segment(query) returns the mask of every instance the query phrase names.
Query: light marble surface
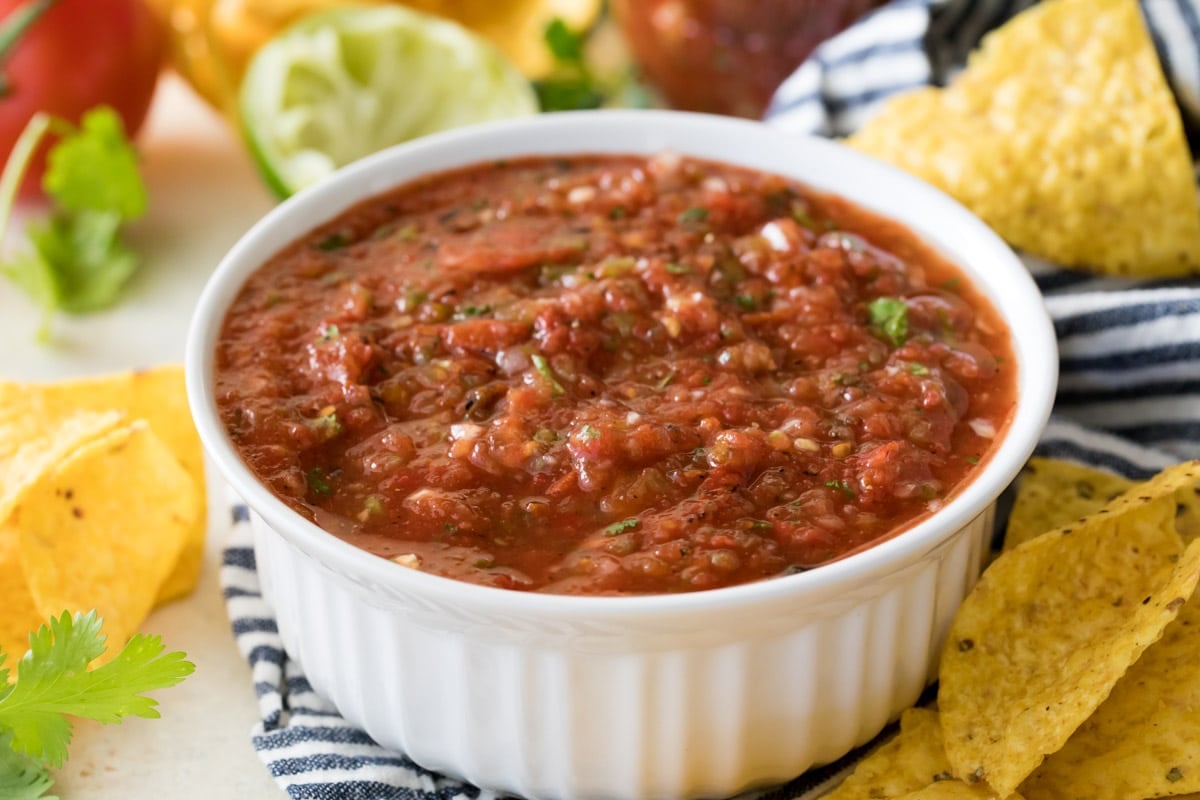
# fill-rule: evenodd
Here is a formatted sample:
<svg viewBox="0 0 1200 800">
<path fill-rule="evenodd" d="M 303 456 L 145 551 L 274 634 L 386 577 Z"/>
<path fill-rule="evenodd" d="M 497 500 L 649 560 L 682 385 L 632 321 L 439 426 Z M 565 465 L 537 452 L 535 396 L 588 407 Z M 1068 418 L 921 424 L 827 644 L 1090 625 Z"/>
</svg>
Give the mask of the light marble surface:
<svg viewBox="0 0 1200 800">
<path fill-rule="evenodd" d="M 173 75 L 164 77 L 140 145 L 151 198 L 149 212 L 131 230 L 131 242 L 146 260 L 122 302 L 110 312 L 54 322 L 54 342 L 47 346 L 33 341 L 39 313 L 10 283 L 0 281 L 0 313 L 6 344 L 0 351 L 0 377 L 42 380 L 182 361 L 186 329 L 196 297 L 225 250 L 273 204 L 232 130 Z M 162 720 L 133 719 L 117 727 L 79 723 L 69 762 L 57 777 L 56 792 L 65 800 L 120 798 L 124 800 L 198 800 L 283 797 L 252 750 L 248 736 L 258 714 L 248 668 L 235 647 L 216 580 L 227 510 L 213 507 L 205 568 L 195 594 L 151 614 L 142 630 L 162 634 L 169 649 L 184 649 L 198 666 L 195 674 L 180 686 L 160 694 Z"/>
</svg>

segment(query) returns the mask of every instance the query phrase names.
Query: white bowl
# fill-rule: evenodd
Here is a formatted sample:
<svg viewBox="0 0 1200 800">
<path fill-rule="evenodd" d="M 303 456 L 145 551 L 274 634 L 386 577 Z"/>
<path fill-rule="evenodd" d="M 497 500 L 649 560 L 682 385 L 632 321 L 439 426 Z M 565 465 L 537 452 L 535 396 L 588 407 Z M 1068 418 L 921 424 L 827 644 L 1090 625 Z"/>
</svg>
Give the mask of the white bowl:
<svg viewBox="0 0 1200 800">
<path fill-rule="evenodd" d="M 488 788 L 535 798 L 688 798 L 725 796 L 756 785 L 783 782 L 868 740 L 917 697 L 930 678 L 950 617 L 978 575 L 990 537 L 995 500 L 1023 466 L 1047 420 L 1057 380 L 1054 333 L 1033 280 L 1007 246 L 964 208 L 926 184 L 833 142 L 783 134 L 758 123 L 686 113 L 605 111 L 549 115 L 459 130 L 392 149 L 358 162 L 279 206 L 252 228 L 224 258 L 200 299 L 187 346 L 188 397 L 207 452 L 253 511 L 259 573 L 288 652 L 302 664 L 313 686 L 374 738 L 425 766 Z M 292 511 L 253 476 L 232 445 L 218 417 L 213 390 L 214 348 L 225 311 L 248 276 L 276 251 L 353 204 L 425 173 L 498 158 L 577 153 L 655 153 L 665 150 L 780 173 L 904 223 L 960 266 L 995 305 L 1011 329 L 1018 368 L 1017 408 L 1008 430 L 979 476 L 931 518 L 858 554 L 805 573 L 718 590 L 670 596 L 586 597 L 525 593 L 481 586 L 400 568 L 330 535 Z"/>
</svg>

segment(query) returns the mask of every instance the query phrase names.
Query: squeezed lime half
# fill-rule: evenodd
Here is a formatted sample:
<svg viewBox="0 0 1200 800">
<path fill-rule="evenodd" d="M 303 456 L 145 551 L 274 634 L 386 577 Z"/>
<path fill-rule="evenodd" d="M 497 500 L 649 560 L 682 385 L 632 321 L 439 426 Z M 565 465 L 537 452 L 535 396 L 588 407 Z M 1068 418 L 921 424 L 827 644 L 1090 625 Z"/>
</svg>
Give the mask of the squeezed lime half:
<svg viewBox="0 0 1200 800">
<path fill-rule="evenodd" d="M 467 124 L 537 113 L 538 103 L 529 82 L 506 57 L 486 41 L 453 22 L 398 6 L 352 7 L 326 9 L 304 17 L 269 41 L 254 57 L 241 84 L 239 102 L 241 124 L 256 163 L 273 191 L 284 197 L 318 181 L 348 163 L 396 143 Z"/>
</svg>

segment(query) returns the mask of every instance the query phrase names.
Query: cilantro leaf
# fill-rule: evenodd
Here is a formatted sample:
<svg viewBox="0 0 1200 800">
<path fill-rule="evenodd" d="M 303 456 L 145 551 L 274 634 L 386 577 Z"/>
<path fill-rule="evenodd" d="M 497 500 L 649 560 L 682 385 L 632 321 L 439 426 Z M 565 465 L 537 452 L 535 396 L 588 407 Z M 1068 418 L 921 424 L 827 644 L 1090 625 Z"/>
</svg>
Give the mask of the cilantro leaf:
<svg viewBox="0 0 1200 800">
<path fill-rule="evenodd" d="M 145 187 L 137 170 L 136 155 L 123 132 L 119 116 L 110 108 L 100 107 L 87 113 L 78 128 L 61 119 L 38 113 L 32 119 L 14 147 L 0 179 L 0 235 L 7 226 L 18 186 L 41 140 L 50 132 L 62 135 L 50 152 L 43 187 L 54 205 L 48 218 L 28 224 L 26 231 L 31 247 L 0 264 L 0 272 L 31 296 L 45 312 L 39 336 L 46 339 L 49 319 L 56 309 L 79 314 L 111 307 L 138 266 L 138 257 L 121 241 L 121 225 L 143 214 L 147 203 Z"/>
<path fill-rule="evenodd" d="M 599 58 L 589 61 L 588 44 L 593 28 L 572 28 L 561 18 L 555 17 L 547 23 L 542 32 L 542 40 L 553 61 L 553 69 L 533 82 L 541 110 L 546 112 L 598 108 L 608 105 L 635 108 L 648 108 L 657 104 L 657 98 L 639 78 L 635 67 L 628 65 L 618 70 L 608 63 L 611 59 Z"/>
<path fill-rule="evenodd" d="M 11 749 L 10 741 L 11 735 L 0 735 L 0 798 L 7 800 L 58 800 L 46 794 L 53 782 L 46 768 L 34 760 Z"/>
<path fill-rule="evenodd" d="M 0 264 L 0 272 L 25 292 L 44 311 L 43 329 L 42 333 L 48 332 L 47 323 L 51 312 L 58 307 L 60 294 L 59 285 L 55 271 L 49 263 L 36 251 L 25 251 L 14 254 L 9 262 Z"/>
<path fill-rule="evenodd" d="M 101 632 L 101 621 L 95 611 L 73 615 L 64 611 L 60 617 L 53 618 L 30 638 L 30 650 L 18 664 L 17 682 L 0 698 L 0 732 L 8 732 L 11 750 L 53 767 L 62 766 L 73 729 L 66 715 L 91 719 L 108 725 L 129 716 L 157 719 L 156 701 L 143 693 L 176 685 L 195 670 L 180 651 L 164 654 L 160 637 L 136 634 L 113 660 L 89 671 L 86 666 L 105 651 L 105 637 Z"/>
<path fill-rule="evenodd" d="M 319 467 L 315 467 L 305 472 L 306 483 L 313 493 L 317 495 L 329 495 L 334 491 L 326 479 L 325 471 Z"/>
<path fill-rule="evenodd" d="M 639 520 L 635 518 L 629 518 L 610 524 L 603 529 L 604 536 L 614 536 L 637 528 L 640 524 Z"/>
<path fill-rule="evenodd" d="M 868 310 L 871 323 L 884 338 L 896 347 L 903 345 L 908 335 L 908 329 L 907 306 L 903 300 L 892 297 L 878 297 L 869 303 Z"/>
<path fill-rule="evenodd" d="M 856 494 L 847 481 L 843 480 L 831 480 L 824 483 L 825 486 L 839 491 L 850 498 L 856 498 Z"/>
<path fill-rule="evenodd" d="M 593 74 L 585 57 L 586 31 L 571 29 L 561 18 L 555 17 L 543 29 L 543 41 L 554 60 L 555 67 L 552 73 L 533 82 L 542 112 L 600 108 L 607 97 L 597 76 Z"/>
<path fill-rule="evenodd" d="M 71 212 L 94 211 L 116 213 L 124 222 L 135 219 L 144 213 L 147 203 L 146 190 L 138 170 L 136 153 L 126 137 L 121 120 L 112 108 L 101 106 L 83 115 L 79 129 L 63 137 L 49 152 L 43 187 L 63 211 Z"/>
<path fill-rule="evenodd" d="M 594 87 L 590 78 L 575 76 L 570 77 L 548 78 L 536 80 L 533 85 L 536 92 L 541 110 L 545 112 L 592 109 L 601 108 L 606 97 Z"/>
<path fill-rule="evenodd" d="M 30 225 L 27 232 L 37 256 L 44 261 L 56 284 L 56 307 L 72 313 L 84 313 L 102 309 L 112 305 L 137 268 L 137 257 L 120 239 L 121 217 L 114 212 L 85 211 L 74 214 L 52 216 L 48 223 Z"/>
<path fill-rule="evenodd" d="M 546 26 L 543 32 L 543 39 L 549 51 L 556 60 L 562 62 L 581 62 L 583 58 L 583 49 L 585 37 L 581 32 L 573 31 L 560 17 L 554 17 Z"/>
<path fill-rule="evenodd" d="M 18 662 L 18 679 L 35 679 L 54 678 L 57 672 L 75 672 L 85 670 L 88 664 L 106 651 L 106 637 L 101 631 L 102 621 L 95 612 L 73 617 L 64 612 L 59 618 L 51 617 L 49 623 L 42 625 L 30 639 L 30 645 L 27 657 Z"/>
<path fill-rule="evenodd" d="M 565 389 L 557 379 L 555 375 L 544 356 L 537 354 L 530 355 L 530 357 L 535 369 L 548 383 L 553 391 L 554 395 L 564 395 Z"/>
</svg>

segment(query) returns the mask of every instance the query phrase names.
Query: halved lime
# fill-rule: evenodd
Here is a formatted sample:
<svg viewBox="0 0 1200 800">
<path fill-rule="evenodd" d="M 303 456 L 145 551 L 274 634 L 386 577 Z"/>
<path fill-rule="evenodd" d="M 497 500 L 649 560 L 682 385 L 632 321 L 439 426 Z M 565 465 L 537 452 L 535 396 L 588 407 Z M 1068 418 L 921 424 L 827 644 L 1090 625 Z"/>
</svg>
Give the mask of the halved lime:
<svg viewBox="0 0 1200 800">
<path fill-rule="evenodd" d="M 322 179 L 337 168 L 383 148 L 424 135 L 472 123 L 536 113 L 539 105 L 530 84 L 507 58 L 486 41 L 453 22 L 398 6 L 336 7 L 305 16 L 265 44 L 252 61 L 241 85 L 239 103 L 242 127 L 256 161 L 270 187 L 284 197 Z"/>
</svg>

